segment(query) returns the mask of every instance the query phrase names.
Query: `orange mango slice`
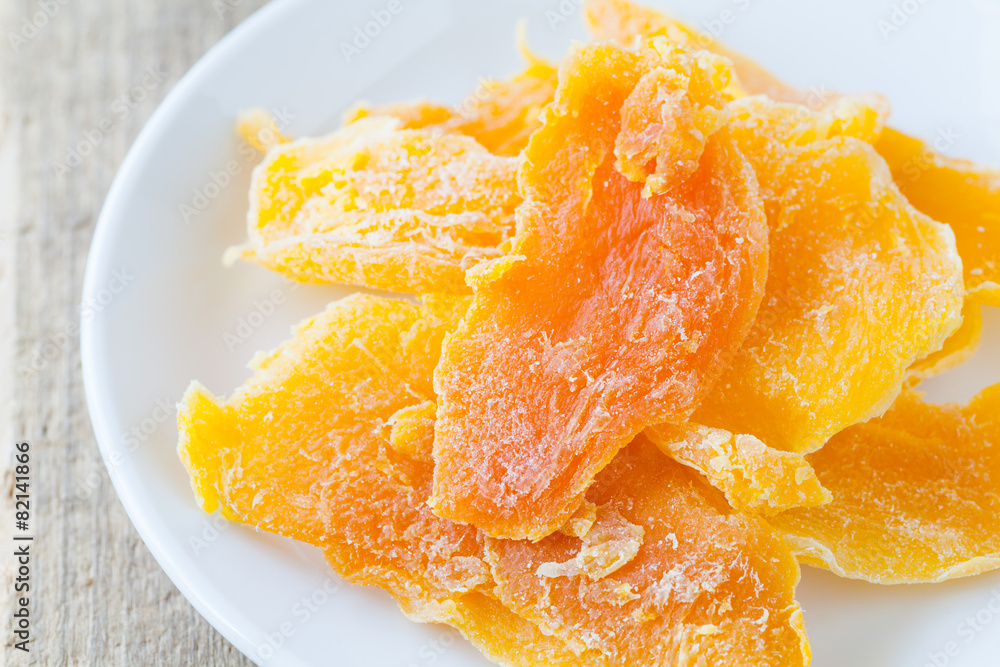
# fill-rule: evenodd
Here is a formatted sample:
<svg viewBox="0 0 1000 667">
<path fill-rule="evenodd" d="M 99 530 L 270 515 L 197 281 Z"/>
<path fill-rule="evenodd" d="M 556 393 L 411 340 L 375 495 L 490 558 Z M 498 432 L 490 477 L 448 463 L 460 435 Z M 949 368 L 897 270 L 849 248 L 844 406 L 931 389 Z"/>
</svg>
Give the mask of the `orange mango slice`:
<svg viewBox="0 0 1000 667">
<path fill-rule="evenodd" d="M 562 65 L 555 100 L 545 111 L 543 127 L 532 136 L 518 180 L 526 200 L 518 210 L 518 232 L 507 255 L 466 274 L 475 291 L 473 304 L 457 330 L 448 337 L 434 380 L 439 399 L 434 449 L 435 471 L 433 505 L 441 516 L 476 525 L 492 536 L 537 539 L 553 532 L 573 515 L 592 479 L 645 425 L 685 421 L 742 340 L 755 315 L 766 274 L 766 228 L 753 174 L 724 128 L 726 69 L 717 58 L 694 55 L 660 40 L 636 52 L 608 44 L 579 47 Z"/>
<path fill-rule="evenodd" d="M 810 664 L 801 611 L 792 594 L 800 573 L 787 543 L 761 520 L 730 511 L 724 499 L 694 472 L 665 457 L 642 436 L 626 448 L 598 476 L 586 497 L 597 506 L 597 521 L 583 538 L 557 533 L 537 542 L 488 539 L 487 553 L 501 602 L 575 650 L 601 651 L 613 665 L 752 665 L 789 667 Z"/>
<path fill-rule="evenodd" d="M 737 510 L 769 515 L 797 507 L 812 507 L 828 503 L 833 496 L 820 484 L 814 471 L 802 455 L 785 452 L 768 447 L 754 436 L 741 434 L 735 435 L 720 429 L 714 429 L 689 423 L 682 426 L 661 425 L 648 428 L 644 432 L 647 438 L 673 459 L 698 471 L 717 488 L 723 491 L 730 506 Z"/>
<path fill-rule="evenodd" d="M 799 105 L 774 102 L 760 96 L 734 101 L 733 137 L 755 167 L 768 216 L 771 252 L 766 293 L 752 331 L 722 377 L 692 417 L 697 424 L 755 436 L 771 447 L 792 452 L 813 452 L 841 429 L 884 412 L 902 388 L 912 363 L 938 350 L 960 323 L 963 286 L 960 263 L 951 230 L 916 210 L 898 190 L 884 161 L 864 139 L 878 133 L 878 113 L 859 100 L 842 99 L 830 110 L 815 113 Z"/>
<path fill-rule="evenodd" d="M 822 450 L 807 457 L 822 482 L 833 492 L 834 501 L 824 507 L 791 510 L 771 518 L 770 522 L 789 537 L 802 562 L 827 568 L 839 575 L 882 584 L 932 582 L 972 575 L 1000 567 L 1000 384 L 984 390 L 966 406 L 925 404 L 917 392 L 907 390 L 884 416 L 850 428 L 834 437 Z"/>
<path fill-rule="evenodd" d="M 299 140 L 277 146 L 254 171 L 248 220 L 249 243 L 227 252 L 228 263 L 238 258 L 257 263 L 301 281 L 352 284 L 400 292 L 465 292 L 464 270 L 501 253 L 498 247 L 514 233 L 514 210 L 521 200 L 516 189 L 517 159 L 494 156 L 469 137 L 428 130 L 402 130 L 397 119 L 383 117 L 357 121 L 324 138 Z"/>
</svg>

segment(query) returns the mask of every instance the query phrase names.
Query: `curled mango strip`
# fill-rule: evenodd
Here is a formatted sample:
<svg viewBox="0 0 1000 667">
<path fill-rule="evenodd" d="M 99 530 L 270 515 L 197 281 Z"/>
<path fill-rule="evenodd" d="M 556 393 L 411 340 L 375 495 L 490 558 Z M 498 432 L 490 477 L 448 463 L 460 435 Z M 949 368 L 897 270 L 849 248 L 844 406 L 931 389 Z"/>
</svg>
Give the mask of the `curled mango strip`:
<svg viewBox="0 0 1000 667">
<path fill-rule="evenodd" d="M 301 281 L 353 284 L 399 292 L 465 292 L 464 270 L 486 259 L 500 256 L 500 247 L 514 232 L 514 210 L 521 200 L 516 189 L 517 159 L 494 156 L 469 137 L 424 129 L 401 130 L 397 119 L 382 117 L 357 121 L 322 139 L 303 139 L 277 146 L 255 170 L 252 182 L 247 244 L 227 251 L 226 262 L 238 259 L 255 262 Z"/>
<path fill-rule="evenodd" d="M 771 447 L 794 452 L 813 452 L 841 429 L 882 413 L 899 393 L 914 362 L 938 350 L 960 325 L 963 287 L 960 262 L 951 230 L 914 209 L 894 184 L 885 162 L 864 139 L 878 133 L 878 113 L 862 102 L 843 98 L 830 110 L 819 112 L 757 96 L 734 101 L 733 137 L 755 167 L 768 216 L 771 251 L 767 289 L 751 333 L 718 383 L 692 417 L 696 423 L 737 433 L 752 434 Z"/>
<path fill-rule="evenodd" d="M 760 519 L 731 513 L 725 500 L 695 473 L 662 455 L 656 447 L 640 436 L 600 473 L 586 496 L 598 508 L 598 520 L 582 538 L 556 533 L 538 542 L 487 539 L 487 551 L 500 601 L 576 651 L 599 651 L 614 665 L 752 665 L 789 667 L 809 664 L 810 653 L 803 626 L 802 613 L 792 594 L 800 573 L 787 544 Z M 592 555 L 600 543 L 605 561 L 609 552 L 619 556 L 613 567 L 561 568 L 552 564 L 576 563 Z"/>
<path fill-rule="evenodd" d="M 717 488 L 723 491 L 729 504 L 735 509 L 769 515 L 797 507 L 812 507 L 828 503 L 833 496 L 820 484 L 814 471 L 802 456 L 770 448 L 753 436 L 740 434 L 735 436 L 727 431 L 691 424 L 680 426 L 663 425 L 647 428 L 644 435 L 671 458 L 700 472 Z"/>
<path fill-rule="evenodd" d="M 822 507 L 790 510 L 768 520 L 791 540 L 801 562 L 828 568 L 836 574 L 882 584 L 932 582 L 977 574 L 1000 566 L 1000 384 L 984 390 L 966 406 L 925 404 L 918 392 L 906 391 L 883 417 L 851 427 L 833 438 L 822 450 L 807 457 L 823 484 L 831 490 L 834 501 Z"/>
<path fill-rule="evenodd" d="M 431 503 L 442 516 L 476 525 L 492 536 L 536 539 L 552 533 L 572 516 L 595 474 L 644 427 L 658 422 L 684 422 L 737 348 L 753 320 L 766 275 L 766 228 L 753 174 L 719 120 L 726 114 L 725 72 L 717 58 L 698 57 L 660 39 L 636 52 L 608 44 L 579 47 L 563 64 L 556 96 L 528 147 L 518 180 L 526 200 L 518 210 L 518 233 L 507 255 L 466 274 L 475 291 L 473 304 L 457 330 L 448 337 L 434 380 L 440 398 L 434 448 L 435 480 Z M 633 120 L 642 117 L 656 121 L 641 133 Z"/>
</svg>

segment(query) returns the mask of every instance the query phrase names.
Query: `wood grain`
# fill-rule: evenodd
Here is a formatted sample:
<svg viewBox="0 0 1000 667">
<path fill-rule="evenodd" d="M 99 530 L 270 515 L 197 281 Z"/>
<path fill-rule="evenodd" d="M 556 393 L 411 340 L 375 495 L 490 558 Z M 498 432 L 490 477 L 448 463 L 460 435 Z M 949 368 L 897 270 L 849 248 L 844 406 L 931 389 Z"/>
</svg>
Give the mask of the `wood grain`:
<svg viewBox="0 0 1000 667">
<path fill-rule="evenodd" d="M 32 447 L 34 560 L 32 605 L 34 639 L 29 656 L 12 648 L 9 632 L 11 555 L 5 553 L 0 609 L 4 619 L 0 665 L 251 665 L 199 615 L 163 573 L 134 530 L 106 475 L 89 421 L 82 384 L 76 323 L 87 253 L 99 209 L 127 149 L 163 97 L 208 48 L 261 5 L 265 0 L 6 0 L 0 6 L 0 271 L 0 452 L 5 470 L 11 462 L 11 442 L 27 439 Z M 1 549 L 10 552 L 12 475 L 6 470 Z M 83 141 L 92 148 L 64 174 L 58 164 L 76 161 L 68 152 Z M 150 67 L 162 73 L 162 80 L 142 95 L 137 92 Z M 100 123 L 111 116 L 116 121 L 104 132 Z"/>
</svg>

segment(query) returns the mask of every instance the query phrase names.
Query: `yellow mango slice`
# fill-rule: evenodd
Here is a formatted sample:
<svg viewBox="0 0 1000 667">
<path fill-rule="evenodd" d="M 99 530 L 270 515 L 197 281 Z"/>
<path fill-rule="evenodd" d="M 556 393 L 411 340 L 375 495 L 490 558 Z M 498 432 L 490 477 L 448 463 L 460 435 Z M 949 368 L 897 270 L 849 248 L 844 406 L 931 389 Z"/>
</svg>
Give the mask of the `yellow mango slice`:
<svg viewBox="0 0 1000 667">
<path fill-rule="evenodd" d="M 298 326 L 294 338 L 269 354 L 260 354 L 253 360 L 254 376 L 224 402 L 194 383 L 183 398 L 179 412 L 180 452 L 202 508 L 210 512 L 220 507 L 226 518 L 323 547 L 333 542 L 379 553 L 379 568 L 402 583 L 393 593 L 409 597 L 411 610 L 449 599 L 455 590 L 469 590 L 489 580 L 487 569 L 478 557 L 479 537 L 474 529 L 436 518 L 424 504 L 431 482 L 431 466 L 397 453 L 389 442 L 394 414 L 433 398 L 431 378 L 445 331 L 453 326 L 465 305 L 465 299 L 434 299 L 426 306 L 357 295 L 330 305 L 326 311 Z M 428 546 L 423 550 L 412 549 L 415 534 Z"/>
<path fill-rule="evenodd" d="M 575 650 L 599 650 L 614 665 L 750 665 L 790 667 L 809 664 L 810 652 L 803 626 L 802 613 L 792 594 L 800 573 L 787 543 L 761 520 L 729 511 L 726 501 L 694 472 L 665 457 L 641 436 L 600 473 L 586 497 L 598 507 L 598 519 L 583 539 L 557 533 L 537 542 L 488 539 L 487 553 L 501 602 Z"/>
<path fill-rule="evenodd" d="M 820 484 L 814 471 L 801 455 L 784 452 L 770 448 L 753 436 L 740 434 L 735 436 L 727 431 L 691 424 L 681 426 L 661 425 L 648 428 L 644 432 L 647 438 L 673 459 L 698 471 L 725 494 L 727 500 L 734 509 L 768 515 L 797 507 L 812 507 L 828 503 L 833 496 Z"/>
<path fill-rule="evenodd" d="M 529 65 L 525 71 L 507 81 L 485 80 L 461 103 L 454 108 L 419 100 L 414 102 L 373 107 L 358 104 L 345 114 L 344 121 L 348 123 L 365 117 L 386 116 L 400 118 L 404 128 L 433 128 L 452 133 L 459 133 L 473 138 L 493 154 L 501 156 L 517 156 L 527 144 L 529 137 L 541 124 L 540 116 L 542 108 L 552 100 L 557 82 L 557 69 L 543 60 L 526 53 Z"/>
<path fill-rule="evenodd" d="M 983 167 L 968 161 L 951 158 L 942 155 L 920 141 L 888 128 L 875 143 L 876 149 L 885 157 L 901 190 L 915 207 L 935 219 L 950 225 L 955 233 L 958 249 L 964 263 L 965 284 L 970 300 L 1000 307 L 1000 169 Z"/>
<path fill-rule="evenodd" d="M 829 111 L 813 112 L 798 105 L 774 102 L 760 96 L 734 101 L 733 137 L 755 167 L 768 216 L 771 252 L 767 288 L 757 319 L 741 350 L 692 418 L 697 424 L 755 436 L 771 447 L 793 452 L 813 452 L 839 430 L 884 412 L 902 388 L 912 363 L 938 350 L 960 323 L 963 286 L 960 263 L 951 230 L 914 209 L 896 187 L 884 161 L 864 139 L 878 133 L 878 113 L 860 102 L 844 99 Z"/>
<path fill-rule="evenodd" d="M 823 449 L 807 457 L 823 484 L 830 489 L 835 500 L 824 507 L 790 510 L 768 520 L 790 539 L 802 562 L 828 568 L 836 574 L 882 584 L 932 582 L 972 575 L 1000 567 L 1000 384 L 984 390 L 966 406 L 925 404 L 918 392 L 906 391 L 883 417 L 851 427 L 833 438 Z"/>
<path fill-rule="evenodd" d="M 775 100 L 807 104 L 816 108 L 811 97 L 782 82 L 751 60 L 726 48 L 704 32 L 698 32 L 667 14 L 644 7 L 625 0 L 585 0 L 585 20 L 590 31 L 597 39 L 614 41 L 627 45 L 633 44 L 638 40 L 662 35 L 673 42 L 695 49 L 702 49 L 726 57 L 732 62 L 737 78 L 736 85 L 748 94 L 763 94 Z"/>
<path fill-rule="evenodd" d="M 469 137 L 426 130 L 400 130 L 398 120 L 385 117 L 357 121 L 322 139 L 302 139 L 277 146 L 254 171 L 248 220 L 249 243 L 227 252 L 228 263 L 238 258 L 257 263 L 301 281 L 352 284 L 400 292 L 465 292 L 464 270 L 501 253 L 499 246 L 514 233 L 514 210 L 521 200 L 516 189 L 517 159 L 494 156 Z"/>
<path fill-rule="evenodd" d="M 766 228 L 752 172 L 724 129 L 726 70 L 720 59 L 691 54 L 660 40 L 637 52 L 606 44 L 579 47 L 563 64 L 555 100 L 546 110 L 543 127 L 533 135 L 518 179 L 526 200 L 518 210 L 518 234 L 506 256 L 466 275 L 475 290 L 473 304 L 457 330 L 448 337 L 435 378 L 439 406 L 434 448 L 435 476 L 432 504 L 441 516 L 475 525 L 493 536 L 536 539 L 554 531 L 571 518 L 595 474 L 646 425 L 668 421 L 682 423 L 708 390 L 752 323 L 766 274 Z"/>
</svg>

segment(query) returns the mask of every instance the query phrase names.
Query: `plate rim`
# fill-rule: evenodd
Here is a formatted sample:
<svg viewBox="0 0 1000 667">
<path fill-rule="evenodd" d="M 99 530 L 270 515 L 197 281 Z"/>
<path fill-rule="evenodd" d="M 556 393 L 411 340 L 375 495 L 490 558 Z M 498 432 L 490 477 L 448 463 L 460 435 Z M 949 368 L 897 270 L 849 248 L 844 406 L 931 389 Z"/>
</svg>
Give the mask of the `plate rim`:
<svg viewBox="0 0 1000 667">
<path fill-rule="evenodd" d="M 111 387 L 99 361 L 101 355 L 95 330 L 99 318 L 85 316 L 87 311 L 81 304 L 94 303 L 102 287 L 100 271 L 107 266 L 108 249 L 127 220 L 119 212 L 124 198 L 141 174 L 140 166 L 149 159 L 153 147 L 167 133 L 188 102 L 196 95 L 201 83 L 227 54 L 254 39 L 274 21 L 306 4 L 306 0 L 271 0 L 238 24 L 202 54 L 166 95 L 139 132 L 118 169 L 102 205 L 88 251 L 81 296 L 80 331 L 80 349 L 83 386 L 90 421 L 103 463 L 118 497 L 132 525 L 159 566 L 184 597 L 206 621 L 252 663 L 259 664 L 255 655 L 257 646 L 246 636 L 196 587 L 188 579 L 188 575 L 171 557 L 163 536 L 153 528 L 140 502 L 132 495 L 130 487 L 135 481 L 125 479 L 119 467 L 111 463 L 116 436 L 109 404 Z M 297 667 L 310 667 L 295 655 L 283 653 L 274 657 L 273 663 Z"/>
</svg>

